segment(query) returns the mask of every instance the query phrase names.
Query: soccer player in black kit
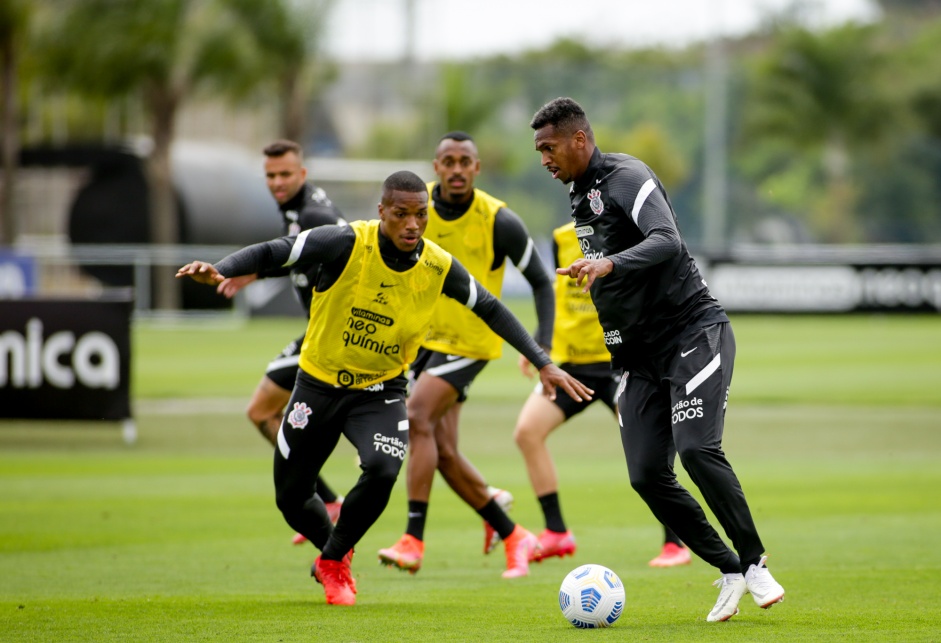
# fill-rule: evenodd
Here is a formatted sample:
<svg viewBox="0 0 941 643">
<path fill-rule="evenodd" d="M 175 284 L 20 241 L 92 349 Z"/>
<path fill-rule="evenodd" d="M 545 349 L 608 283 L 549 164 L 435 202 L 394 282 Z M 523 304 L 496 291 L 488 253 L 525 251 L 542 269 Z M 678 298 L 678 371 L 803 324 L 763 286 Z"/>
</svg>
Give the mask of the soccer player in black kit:
<svg viewBox="0 0 941 643">
<path fill-rule="evenodd" d="M 406 369 L 415 358 L 432 315 L 443 295 L 462 303 L 537 366 L 548 396 L 554 397 L 556 385 L 578 400 L 591 397 L 592 391 L 553 364 L 508 309 L 493 296 L 455 259 L 437 244 L 421 239 L 428 219 L 428 191 L 422 179 L 406 171 L 391 174 L 384 182 L 378 220 L 355 221 L 348 226 L 323 226 L 242 249 L 215 264 L 197 261 L 180 268 L 176 277 L 190 277 L 201 283 L 218 284 L 226 277 L 257 273 L 268 268 L 319 264 L 323 267 L 312 285 L 311 314 L 300 355 L 298 375 L 278 437 L 274 458 L 274 477 L 277 505 L 288 524 L 315 543 L 324 542 L 311 573 L 323 584 L 328 604 L 355 605 L 357 587 L 350 570 L 353 548 L 385 509 L 408 446 L 409 426 L 406 409 Z M 357 449 L 362 474 L 347 496 L 335 528 L 312 492 L 313 482 L 343 434 Z"/>
<path fill-rule="evenodd" d="M 723 622 L 738 613 L 738 603 L 747 590 L 762 609 L 783 600 L 784 590 L 765 567 L 764 549 L 739 482 L 720 446 L 735 354 L 735 341 L 728 318 L 719 303 L 712 297 L 681 237 L 668 195 L 653 171 L 637 158 L 624 154 L 602 153 L 595 145 L 592 129 L 583 109 L 571 98 L 556 98 L 539 109 L 530 123 L 542 164 L 557 180 L 571 185 L 570 198 L 575 228 L 584 257 L 557 271 L 585 284 L 597 309 L 613 366 L 624 371 L 617 400 L 621 434 L 631 484 L 661 522 L 673 529 L 692 551 L 721 571 L 719 598 L 706 620 Z M 731 551 L 709 522 L 699 504 L 678 482 L 667 455 L 672 441 L 687 471 L 736 549 Z"/>
<path fill-rule="evenodd" d="M 301 146 L 293 141 L 283 139 L 272 142 L 263 149 L 266 184 L 279 209 L 282 219 L 282 235 L 293 236 L 304 230 L 324 225 L 346 225 L 345 219 L 323 190 L 307 181 L 307 170 L 303 163 L 303 152 Z M 297 375 L 299 353 L 304 338 L 303 334 L 286 346 L 268 365 L 251 398 L 246 413 L 250 421 L 273 446 L 278 446 L 276 441 L 283 414 Z M 295 295 L 305 314 L 309 315 L 311 300 L 310 282 L 315 278 L 319 267 L 315 265 L 299 269 L 278 268 L 261 273 L 228 278 L 218 285 L 217 292 L 229 298 L 256 279 L 289 276 L 294 286 Z M 331 519 L 335 524 L 344 499 L 337 496 L 322 478 L 317 478 L 317 494 L 323 501 Z M 303 534 L 296 534 L 293 541 L 296 545 L 307 541 Z"/>
</svg>

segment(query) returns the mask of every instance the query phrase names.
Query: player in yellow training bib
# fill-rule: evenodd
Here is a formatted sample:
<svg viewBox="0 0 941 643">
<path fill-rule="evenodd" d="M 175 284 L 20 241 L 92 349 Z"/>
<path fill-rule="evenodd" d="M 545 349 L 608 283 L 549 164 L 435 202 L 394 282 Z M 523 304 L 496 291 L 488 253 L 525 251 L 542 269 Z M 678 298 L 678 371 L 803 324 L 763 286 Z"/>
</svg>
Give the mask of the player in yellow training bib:
<svg viewBox="0 0 941 643">
<path fill-rule="evenodd" d="M 225 278 L 254 273 L 279 266 L 299 268 L 315 263 L 322 264 L 316 282 L 312 285 L 311 315 L 301 352 L 300 369 L 277 440 L 274 463 L 276 503 L 288 524 L 315 544 L 324 543 L 311 571 L 324 588 L 328 604 L 354 605 L 357 588 L 350 569 L 353 548 L 384 510 L 408 448 L 408 420 L 405 403 L 407 365 L 413 360 L 441 294 L 460 302 L 495 328 L 501 328 L 501 336 L 540 367 L 540 378 L 551 397 L 558 385 L 575 398 L 590 397 L 591 391 L 554 365 L 510 312 L 475 280 L 459 262 L 434 243 L 421 239 L 427 222 L 428 198 L 424 183 L 412 172 L 395 172 L 384 181 L 378 221 L 358 221 L 346 227 L 325 226 L 247 247 L 213 264 L 197 261 L 182 267 L 176 275 L 209 284 L 220 284 Z M 314 481 L 342 434 L 355 446 L 363 474 L 347 496 L 335 528 L 321 500 L 312 492 Z M 527 557 L 539 546 L 534 535 L 517 526 L 506 544 Z"/>
<path fill-rule="evenodd" d="M 393 546 L 379 550 L 380 562 L 415 573 L 421 566 L 425 545 L 424 529 L 435 471 L 439 470 L 448 484 L 484 521 L 484 553 L 492 551 L 501 539 L 510 536 L 515 526 L 506 513 L 513 498 L 508 491 L 490 487 L 476 467 L 458 449 L 458 428 L 460 412 L 473 382 L 489 361 L 500 357 L 503 340 L 467 309 L 445 298 L 433 313 L 431 324 L 411 373 L 412 384 L 408 403 L 410 422 L 410 443 L 408 467 L 408 517 L 405 534 Z M 548 350 L 550 345 L 554 302 L 552 284 L 523 222 L 502 201 L 473 186 L 481 166 L 473 139 L 464 132 L 449 132 L 440 139 L 433 164 L 439 181 L 428 185 L 431 201 L 426 237 L 449 251 L 490 293 L 500 296 L 507 260 L 513 262 L 531 286 L 538 319 L 535 341 Z M 527 574 L 528 564 L 517 557 L 507 561 L 507 577 Z"/>
</svg>

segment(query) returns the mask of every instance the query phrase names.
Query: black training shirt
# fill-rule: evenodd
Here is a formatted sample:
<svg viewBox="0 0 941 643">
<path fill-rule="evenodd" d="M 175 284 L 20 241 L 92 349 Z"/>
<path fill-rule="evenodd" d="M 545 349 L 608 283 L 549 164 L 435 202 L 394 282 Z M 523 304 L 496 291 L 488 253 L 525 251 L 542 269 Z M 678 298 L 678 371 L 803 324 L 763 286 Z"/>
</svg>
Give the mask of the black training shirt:
<svg viewBox="0 0 941 643">
<path fill-rule="evenodd" d="M 631 361 L 661 351 L 674 341 L 689 327 L 700 327 L 728 320 L 723 309 L 710 293 L 679 232 L 676 217 L 664 188 L 652 170 L 637 158 L 623 154 L 603 154 L 596 147 L 586 171 L 571 187 L 570 198 L 577 236 L 584 256 L 589 259 L 607 258 L 615 264 L 612 273 L 594 282 L 591 291 L 614 367 L 630 367 Z"/>
<path fill-rule="evenodd" d="M 340 211 L 327 196 L 324 190 L 309 183 L 304 183 L 299 191 L 290 199 L 278 207 L 282 216 L 282 234 L 286 236 L 295 236 L 304 230 L 320 226 L 337 224 L 343 226 L 347 224 Z M 259 273 L 260 278 L 276 277 L 290 275 L 297 299 L 304 308 L 305 315 L 309 315 L 311 300 L 310 285 L 315 282 L 319 266 L 312 265 L 302 268 L 290 269 L 279 267 Z"/>
</svg>

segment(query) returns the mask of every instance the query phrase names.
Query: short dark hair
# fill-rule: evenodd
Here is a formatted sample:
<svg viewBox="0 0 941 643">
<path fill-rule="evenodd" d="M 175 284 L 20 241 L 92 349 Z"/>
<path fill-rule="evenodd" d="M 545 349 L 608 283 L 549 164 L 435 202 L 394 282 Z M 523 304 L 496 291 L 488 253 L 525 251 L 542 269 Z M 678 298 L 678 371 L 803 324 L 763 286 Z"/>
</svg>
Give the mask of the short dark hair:
<svg viewBox="0 0 941 643">
<path fill-rule="evenodd" d="M 279 139 L 269 144 L 262 150 L 265 156 L 270 157 L 279 157 L 292 152 L 296 154 L 299 158 L 303 159 L 303 153 L 301 145 L 294 141 L 286 139 Z"/>
<path fill-rule="evenodd" d="M 427 192 L 427 187 L 425 182 L 416 174 L 410 171 L 402 170 L 394 173 L 388 176 L 383 183 L 382 196 L 382 202 L 387 203 L 393 191 L 411 192 L 415 193 L 420 192 Z"/>
<path fill-rule="evenodd" d="M 469 141 L 473 143 L 474 141 L 470 134 L 463 131 L 455 130 L 442 135 L 438 142 L 439 144 L 445 140 L 454 140 L 459 142 L 464 141 Z"/>
<path fill-rule="evenodd" d="M 593 132 L 584 109 L 573 99 L 566 97 L 559 97 L 548 102 L 535 113 L 530 124 L 531 129 L 538 130 L 549 125 L 565 134 L 573 134 L 579 130 L 584 131 L 590 142 L 594 140 Z"/>
</svg>

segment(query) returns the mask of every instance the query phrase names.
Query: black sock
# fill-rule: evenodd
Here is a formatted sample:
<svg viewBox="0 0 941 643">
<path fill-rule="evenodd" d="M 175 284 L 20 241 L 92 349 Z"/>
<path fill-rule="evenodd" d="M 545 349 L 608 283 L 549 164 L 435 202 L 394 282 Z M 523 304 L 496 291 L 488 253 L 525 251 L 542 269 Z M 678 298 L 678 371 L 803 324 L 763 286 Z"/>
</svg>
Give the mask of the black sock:
<svg viewBox="0 0 941 643">
<path fill-rule="evenodd" d="M 337 496 L 327 484 L 323 478 L 318 476 L 316 483 L 317 487 L 316 492 L 325 503 L 335 502 L 337 500 Z"/>
<path fill-rule="evenodd" d="M 494 498 L 490 498 L 489 502 L 477 512 L 480 516 L 496 530 L 502 539 L 508 538 L 515 528 L 515 524 L 495 501 Z"/>
<path fill-rule="evenodd" d="M 678 546 L 683 546 L 681 540 L 673 530 L 669 526 L 664 525 L 664 544 L 672 543 Z"/>
<path fill-rule="evenodd" d="M 557 491 L 538 497 L 538 500 L 541 506 L 545 521 L 545 525 L 547 529 L 554 532 L 563 533 L 567 531 L 562 515 Z"/>
<path fill-rule="evenodd" d="M 758 565 L 760 561 L 760 556 L 755 558 L 741 561 L 741 573 L 745 574 L 751 565 Z"/>
<path fill-rule="evenodd" d="M 408 517 L 406 533 L 419 540 L 423 540 L 423 536 L 428 508 L 428 502 L 408 500 Z"/>
</svg>

